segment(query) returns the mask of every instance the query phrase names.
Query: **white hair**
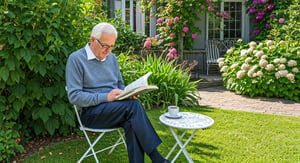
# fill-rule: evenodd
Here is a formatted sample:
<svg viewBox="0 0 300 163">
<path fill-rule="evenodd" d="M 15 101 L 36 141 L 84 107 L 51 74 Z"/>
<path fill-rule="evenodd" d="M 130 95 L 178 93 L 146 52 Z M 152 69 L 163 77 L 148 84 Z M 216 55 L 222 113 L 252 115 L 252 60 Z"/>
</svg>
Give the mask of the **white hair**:
<svg viewBox="0 0 300 163">
<path fill-rule="evenodd" d="M 116 39 L 118 34 L 117 31 L 114 26 L 108 23 L 101 23 L 97 24 L 97 25 L 93 27 L 91 34 L 91 37 L 93 37 L 97 39 L 100 39 L 102 34 L 103 33 L 110 34 L 114 34 L 116 37 Z"/>
</svg>

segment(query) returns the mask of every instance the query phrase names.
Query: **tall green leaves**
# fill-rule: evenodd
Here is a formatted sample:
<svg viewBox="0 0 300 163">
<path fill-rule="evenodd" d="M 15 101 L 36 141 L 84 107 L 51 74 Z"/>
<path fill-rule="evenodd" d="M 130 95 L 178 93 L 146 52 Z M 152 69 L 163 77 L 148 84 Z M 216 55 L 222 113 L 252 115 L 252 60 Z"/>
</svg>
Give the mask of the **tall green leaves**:
<svg viewBox="0 0 300 163">
<path fill-rule="evenodd" d="M 198 93 L 197 84 L 199 81 L 190 82 L 190 77 L 187 70 L 181 67 L 183 65 L 178 64 L 173 61 L 169 62 L 164 60 L 160 55 L 160 57 L 149 55 L 144 59 L 140 60 L 128 57 L 121 55 L 119 59 L 121 69 L 126 84 L 130 83 L 138 78 L 148 72 L 154 72 L 149 78 L 149 83 L 159 86 L 159 90 L 149 92 L 141 95 L 139 98 L 142 102 L 146 108 L 150 109 L 154 107 L 165 107 L 169 105 L 198 105 Z"/>
</svg>

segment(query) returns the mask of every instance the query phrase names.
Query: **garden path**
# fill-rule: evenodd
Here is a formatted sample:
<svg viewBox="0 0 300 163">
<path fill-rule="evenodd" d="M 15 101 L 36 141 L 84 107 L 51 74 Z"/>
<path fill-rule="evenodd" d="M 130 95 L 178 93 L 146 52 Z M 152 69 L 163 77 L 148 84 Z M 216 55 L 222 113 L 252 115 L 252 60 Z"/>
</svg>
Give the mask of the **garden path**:
<svg viewBox="0 0 300 163">
<path fill-rule="evenodd" d="M 201 106 L 213 108 L 219 108 L 231 110 L 235 110 L 261 113 L 272 114 L 284 115 L 291 116 L 300 117 L 300 102 L 296 102 L 282 99 L 271 98 L 261 97 L 248 97 L 236 94 L 233 92 L 227 90 L 222 86 L 215 86 L 217 87 L 200 88 L 199 91 L 201 99 L 199 101 Z"/>
</svg>

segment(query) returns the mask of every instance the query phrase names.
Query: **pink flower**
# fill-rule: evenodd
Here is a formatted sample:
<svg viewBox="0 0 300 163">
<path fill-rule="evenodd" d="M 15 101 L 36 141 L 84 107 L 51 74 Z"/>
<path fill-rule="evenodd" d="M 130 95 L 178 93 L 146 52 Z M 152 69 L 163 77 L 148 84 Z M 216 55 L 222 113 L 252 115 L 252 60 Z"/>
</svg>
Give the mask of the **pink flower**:
<svg viewBox="0 0 300 163">
<path fill-rule="evenodd" d="M 160 35 L 155 35 L 155 39 L 159 39 L 160 37 Z"/>
<path fill-rule="evenodd" d="M 179 1 L 178 0 L 177 5 L 181 5 L 182 3 L 182 1 Z"/>
<path fill-rule="evenodd" d="M 273 10 L 274 6 L 273 4 L 269 4 L 267 7 L 268 10 Z"/>
<path fill-rule="evenodd" d="M 159 18 L 158 20 L 157 18 L 157 23 L 160 24 L 164 21 L 163 18 Z"/>
<path fill-rule="evenodd" d="M 171 47 L 173 47 L 175 45 L 174 42 L 170 42 L 169 45 Z"/>
<path fill-rule="evenodd" d="M 285 21 L 285 19 L 284 18 L 280 18 L 279 21 L 279 23 L 284 23 Z"/>
<path fill-rule="evenodd" d="M 183 24 L 186 25 L 187 23 L 187 21 L 184 21 Z"/>
<path fill-rule="evenodd" d="M 210 3 L 210 0 L 206 0 L 206 3 Z"/>
<path fill-rule="evenodd" d="M 171 48 L 169 52 L 172 54 L 176 54 L 177 52 L 177 50 L 175 48 Z"/>
<path fill-rule="evenodd" d="M 172 33 L 171 32 L 170 37 L 174 37 L 175 35 L 175 33 Z"/>
<path fill-rule="evenodd" d="M 187 27 L 183 27 L 183 29 L 182 29 L 184 33 L 185 31 L 185 33 L 189 31 L 189 28 Z"/>
<path fill-rule="evenodd" d="M 147 41 L 149 40 L 145 41 L 144 46 L 144 47 L 149 48 L 151 47 L 151 41 Z"/>
<path fill-rule="evenodd" d="M 196 33 L 195 33 L 191 35 L 192 39 L 197 39 L 198 38 L 198 34 Z"/>
<path fill-rule="evenodd" d="M 166 19 L 166 21 L 165 21 L 168 26 L 171 26 L 171 22 L 172 23 L 170 19 Z"/>
<path fill-rule="evenodd" d="M 173 20 L 175 21 L 173 22 L 178 22 L 179 21 L 179 17 L 176 16 Z"/>
<path fill-rule="evenodd" d="M 256 11 L 257 10 L 253 7 L 249 8 L 249 12 L 248 10 L 249 14 L 254 14 Z"/>
<path fill-rule="evenodd" d="M 166 56 L 167 60 L 169 59 L 173 59 L 174 58 L 174 54 L 169 52 Z"/>
<path fill-rule="evenodd" d="M 214 7 L 212 6 L 208 6 L 208 11 L 213 11 L 214 9 Z"/>
<path fill-rule="evenodd" d="M 271 25 L 267 23 L 266 25 L 265 23 L 265 28 L 268 28 L 266 29 L 271 28 Z"/>
<path fill-rule="evenodd" d="M 206 7 L 203 5 L 200 6 L 201 10 L 202 9 Z"/>
</svg>

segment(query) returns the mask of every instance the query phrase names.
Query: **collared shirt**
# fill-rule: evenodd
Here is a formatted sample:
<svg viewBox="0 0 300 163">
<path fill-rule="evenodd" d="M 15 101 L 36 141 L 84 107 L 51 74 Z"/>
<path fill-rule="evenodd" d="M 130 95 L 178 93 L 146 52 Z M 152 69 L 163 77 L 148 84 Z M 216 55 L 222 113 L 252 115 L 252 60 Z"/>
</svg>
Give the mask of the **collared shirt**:
<svg viewBox="0 0 300 163">
<path fill-rule="evenodd" d="M 96 57 L 96 56 L 91 49 L 89 45 L 90 45 L 90 43 L 86 43 L 88 44 L 85 46 L 85 52 L 86 50 L 88 60 L 94 60 L 92 59 L 100 60 L 100 59 Z M 100 61 L 104 61 L 107 59 L 105 58 Z"/>
</svg>

